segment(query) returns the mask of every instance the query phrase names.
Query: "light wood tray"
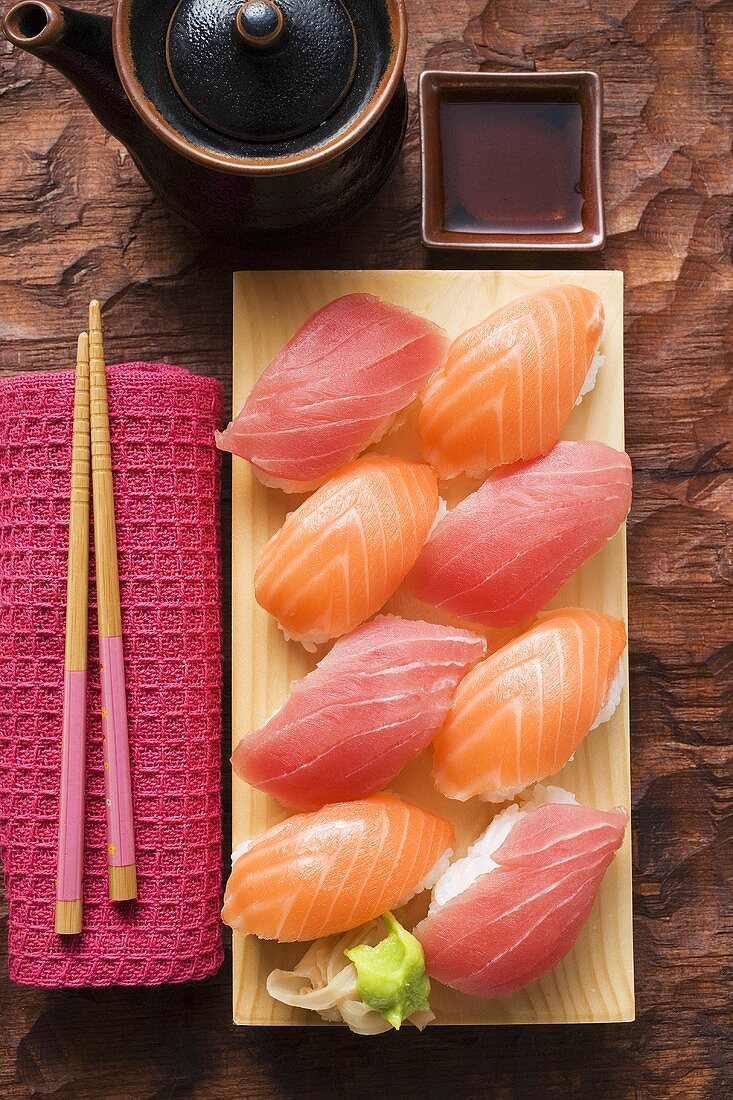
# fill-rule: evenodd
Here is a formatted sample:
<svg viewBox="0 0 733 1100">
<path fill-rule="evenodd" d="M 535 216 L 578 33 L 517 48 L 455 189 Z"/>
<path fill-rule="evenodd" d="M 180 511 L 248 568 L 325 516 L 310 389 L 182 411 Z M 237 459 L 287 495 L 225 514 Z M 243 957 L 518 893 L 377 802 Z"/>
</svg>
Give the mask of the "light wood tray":
<svg viewBox="0 0 733 1100">
<path fill-rule="evenodd" d="M 557 282 L 572 282 L 595 289 L 603 299 L 607 319 L 601 349 L 606 358 L 594 390 L 572 414 L 563 437 L 597 439 L 624 449 L 623 374 L 623 283 L 619 272 L 304 271 L 237 273 L 234 280 L 233 406 L 238 412 L 260 371 L 311 313 L 342 293 L 369 292 L 428 316 L 455 336 L 519 294 Z M 472 998 L 433 983 L 431 1003 L 439 1025 L 629 1021 L 634 1018 L 630 832 L 607 873 L 590 918 L 572 951 L 552 973 L 515 995 L 491 1001 Z M 296 643 L 286 642 L 276 623 L 254 600 L 252 576 L 263 545 L 301 498 L 262 487 L 244 460 L 233 458 L 233 746 L 249 731 L 259 727 L 285 699 L 291 681 L 307 674 L 317 659 Z M 552 781 L 573 791 L 580 802 L 604 809 L 630 804 L 628 701 L 626 691 L 611 722 L 590 733 L 573 760 Z M 265 991 L 265 979 L 272 968 L 290 968 L 306 950 L 302 944 L 282 945 L 234 935 L 233 1019 L 240 1025 L 322 1025 L 317 1015 L 274 1002 Z M 550 606 L 582 605 L 627 618 L 625 532 L 621 531 L 567 583 Z M 431 783 L 429 751 L 396 779 L 392 789 L 450 819 L 456 827 L 459 855 L 484 828 L 492 813 L 483 803 L 457 803 L 439 796 Z M 277 802 L 233 777 L 233 844 L 255 835 L 287 816 Z M 375 449 L 418 458 L 414 418 Z M 398 592 L 387 609 L 410 616 L 446 621 Z M 400 913 L 408 928 L 425 913 L 427 894 Z M 450 506 L 467 493 L 470 482 L 442 484 Z M 485 632 L 493 648 L 519 631 Z"/>
</svg>

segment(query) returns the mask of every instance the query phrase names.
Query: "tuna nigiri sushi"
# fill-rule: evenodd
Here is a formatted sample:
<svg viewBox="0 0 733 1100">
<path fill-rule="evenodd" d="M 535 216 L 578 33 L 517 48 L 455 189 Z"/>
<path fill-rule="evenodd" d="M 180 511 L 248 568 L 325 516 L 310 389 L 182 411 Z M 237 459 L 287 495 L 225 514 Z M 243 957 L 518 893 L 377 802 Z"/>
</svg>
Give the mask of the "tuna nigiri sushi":
<svg viewBox="0 0 733 1100">
<path fill-rule="evenodd" d="M 427 972 L 431 977 L 466 994 L 487 998 L 511 994 L 552 970 L 571 949 L 589 915 L 601 881 L 624 836 L 628 818 L 624 808 L 606 812 L 577 805 L 572 795 L 552 787 L 537 792 L 552 801 L 540 806 L 537 799 L 521 809 L 515 804 L 495 817 L 483 837 L 437 881 L 428 916 L 413 930 L 423 947 Z"/>
<path fill-rule="evenodd" d="M 626 643 L 625 624 L 619 619 L 589 610 L 569 608 L 544 615 L 534 627 L 481 662 L 462 680 L 444 725 L 435 740 L 434 775 L 437 789 L 450 797 L 465 800 L 475 795 L 493 802 L 507 801 L 529 786 L 558 771 L 570 759 L 588 732 L 610 718 L 620 698 L 624 680 L 621 659 Z"/>
<path fill-rule="evenodd" d="M 221 919 L 237 931 L 283 942 L 310 940 L 349 930 L 405 903 L 412 895 L 431 886 L 447 864 L 453 839 L 452 826 L 446 821 L 389 793 L 362 800 L 327 806 L 315 812 L 290 817 L 249 844 L 236 859 L 226 889 Z"/>
<path fill-rule="evenodd" d="M 256 600 L 277 619 L 288 636 L 302 642 L 308 648 L 348 632 L 379 610 L 411 569 L 427 536 L 438 507 L 437 479 L 429 466 L 397 458 L 369 454 L 347 465 L 288 516 L 283 526 L 265 546 L 254 577 Z"/>
<path fill-rule="evenodd" d="M 515 625 L 535 615 L 584 561 L 601 549 L 625 519 L 631 503 L 631 464 L 627 455 L 597 441 L 566 442 L 560 442 L 544 457 L 496 470 L 484 484 L 438 522 L 406 583 L 412 593 L 424 601 L 470 621 L 494 627 Z"/>
<path fill-rule="evenodd" d="M 574 285 L 556 285 L 516 299 L 458 338 L 451 344 L 445 365 L 436 372 L 425 391 L 419 424 L 424 456 L 443 478 L 452 478 L 464 472 L 476 477 L 495 467 L 544 454 L 555 444 L 573 407 L 593 385 L 602 359 L 597 351 L 605 319 L 602 301 L 593 291 Z"/>
<path fill-rule="evenodd" d="M 309 318 L 280 353 L 267 365 L 237 417 L 217 438 L 218 446 L 250 460 L 260 481 L 292 493 L 313 488 L 388 431 L 399 412 L 412 402 L 432 372 L 444 362 L 449 340 L 441 328 L 423 317 L 367 294 L 351 294 L 332 301 Z"/>
<path fill-rule="evenodd" d="M 315 670 L 295 685 L 283 707 L 260 729 L 242 738 L 231 759 L 238 776 L 287 805 L 300 809 L 312 809 L 328 803 L 362 798 L 384 789 L 408 761 L 416 757 L 430 741 L 445 718 L 456 687 L 468 668 L 485 654 L 485 639 L 467 631 L 389 616 L 377 618 L 339 640 Z"/>
</svg>

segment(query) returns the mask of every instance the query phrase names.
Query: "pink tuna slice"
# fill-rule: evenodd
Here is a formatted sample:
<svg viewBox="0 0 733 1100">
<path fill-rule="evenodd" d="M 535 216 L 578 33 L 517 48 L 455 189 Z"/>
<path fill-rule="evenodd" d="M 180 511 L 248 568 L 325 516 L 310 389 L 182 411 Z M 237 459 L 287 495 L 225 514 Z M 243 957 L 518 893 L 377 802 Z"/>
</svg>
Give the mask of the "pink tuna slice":
<svg viewBox="0 0 733 1100">
<path fill-rule="evenodd" d="M 248 459 L 265 478 L 304 483 L 321 480 L 353 458 L 389 426 L 390 419 L 412 402 L 433 371 L 444 363 L 449 341 L 443 330 L 423 317 L 367 294 L 352 294 L 336 299 L 312 315 L 263 371 L 237 417 L 217 438 L 218 447 Z"/>
<path fill-rule="evenodd" d="M 485 653 L 485 640 L 469 631 L 387 616 L 368 622 L 335 643 L 331 651 L 309 675 L 295 684 L 285 704 L 262 728 L 244 737 L 231 757 L 235 772 L 243 779 L 287 805 L 300 809 L 314 809 L 329 803 L 358 799 L 383 790 L 409 760 L 417 756 L 431 741 L 442 724 L 460 679 Z"/>
<path fill-rule="evenodd" d="M 628 814 L 622 809 L 606 812 L 571 804 L 551 804 L 537 808 L 520 819 L 502 845 L 490 857 L 499 866 L 478 878 L 473 885 L 422 920 L 413 931 L 423 946 L 429 976 L 466 994 L 487 998 L 511 994 L 553 969 L 572 947 L 588 917 L 603 876 L 624 837 Z"/>
<path fill-rule="evenodd" d="M 544 457 L 498 469 L 482 486 L 453 509 L 434 529 L 405 584 L 419 599 L 469 621 L 495 627 L 515 625 L 535 615 L 556 594 L 564 582 L 614 535 L 630 510 L 632 481 L 630 460 L 625 453 L 596 441 L 560 442 Z"/>
</svg>

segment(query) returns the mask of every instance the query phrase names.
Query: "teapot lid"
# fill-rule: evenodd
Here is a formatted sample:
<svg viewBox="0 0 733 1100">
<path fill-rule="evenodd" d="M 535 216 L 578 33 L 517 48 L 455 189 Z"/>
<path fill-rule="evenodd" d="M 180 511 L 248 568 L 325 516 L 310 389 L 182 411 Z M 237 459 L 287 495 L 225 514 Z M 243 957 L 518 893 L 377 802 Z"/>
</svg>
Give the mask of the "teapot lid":
<svg viewBox="0 0 733 1100">
<path fill-rule="evenodd" d="M 168 25 L 166 48 L 167 69 L 176 91 L 188 108 L 212 129 L 241 140 L 268 142 L 293 137 L 318 127 L 341 103 L 352 85 L 357 63 L 357 41 L 352 19 L 340 0 L 180 0 Z"/>
<path fill-rule="evenodd" d="M 361 141 L 390 105 L 402 79 L 407 40 L 406 0 L 270 0 L 283 14 L 282 30 L 277 17 L 251 11 L 236 20 L 245 0 L 116 0 L 111 23 L 115 68 L 131 106 L 154 136 L 184 157 L 214 171 L 250 176 L 275 176 L 322 166 Z M 307 22 L 311 55 L 276 81 L 282 57 L 292 56 L 300 37 L 291 28 Z M 235 136 L 216 108 L 221 96 L 229 111 L 229 121 L 238 133 L 256 130 L 257 138 Z M 323 35 L 323 26 L 340 26 L 348 47 L 342 56 L 337 37 Z M 197 21 L 187 24 L 191 33 L 186 35 L 186 13 L 197 10 Z M 189 70 L 199 75 L 195 87 L 188 87 Z M 312 13 L 297 24 L 294 12 Z M 209 42 L 221 47 L 219 54 L 205 44 Z M 251 38 L 266 39 L 258 49 Z M 278 136 L 284 130 L 293 136 Z"/>
</svg>

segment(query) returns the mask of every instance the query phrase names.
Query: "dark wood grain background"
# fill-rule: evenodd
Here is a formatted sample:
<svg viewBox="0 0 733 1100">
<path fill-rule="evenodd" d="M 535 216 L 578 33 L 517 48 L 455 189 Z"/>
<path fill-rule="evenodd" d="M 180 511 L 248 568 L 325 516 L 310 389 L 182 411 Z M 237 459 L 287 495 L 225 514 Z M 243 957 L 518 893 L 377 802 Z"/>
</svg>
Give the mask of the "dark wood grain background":
<svg viewBox="0 0 733 1100">
<path fill-rule="evenodd" d="M 635 501 L 629 526 L 635 867 L 635 931 L 639 1019 L 630 1026 L 484 1029 L 395 1034 L 375 1043 L 331 1031 L 235 1030 L 230 1024 L 230 970 L 199 987 L 45 993 L 10 986 L 4 954 L 0 958 L 0 1095 L 4 1100 L 116 1098 L 429 1097 L 727 1097 L 733 1095 L 733 921 L 732 910 L 733 498 L 733 346 L 731 238 L 733 218 L 733 7 L 729 0 L 409 0 L 411 36 L 407 74 L 413 104 L 404 154 L 390 183 L 360 218 L 334 227 L 330 239 L 300 250 L 232 254 L 209 246 L 171 220 L 145 187 L 124 150 L 97 125 L 71 87 L 39 62 L 0 45 L 0 233 L 1 372 L 67 367 L 89 297 L 98 296 L 105 305 L 108 359 L 162 358 L 220 378 L 229 395 L 231 271 L 239 267 L 553 266 L 546 257 L 431 255 L 419 245 L 418 127 L 414 93 L 420 69 L 597 69 L 605 84 L 604 169 L 610 240 L 604 254 L 577 258 L 577 266 L 621 268 L 626 282 L 627 439 L 635 470 Z M 107 11 L 111 4 L 95 0 L 86 9 Z"/>
</svg>

